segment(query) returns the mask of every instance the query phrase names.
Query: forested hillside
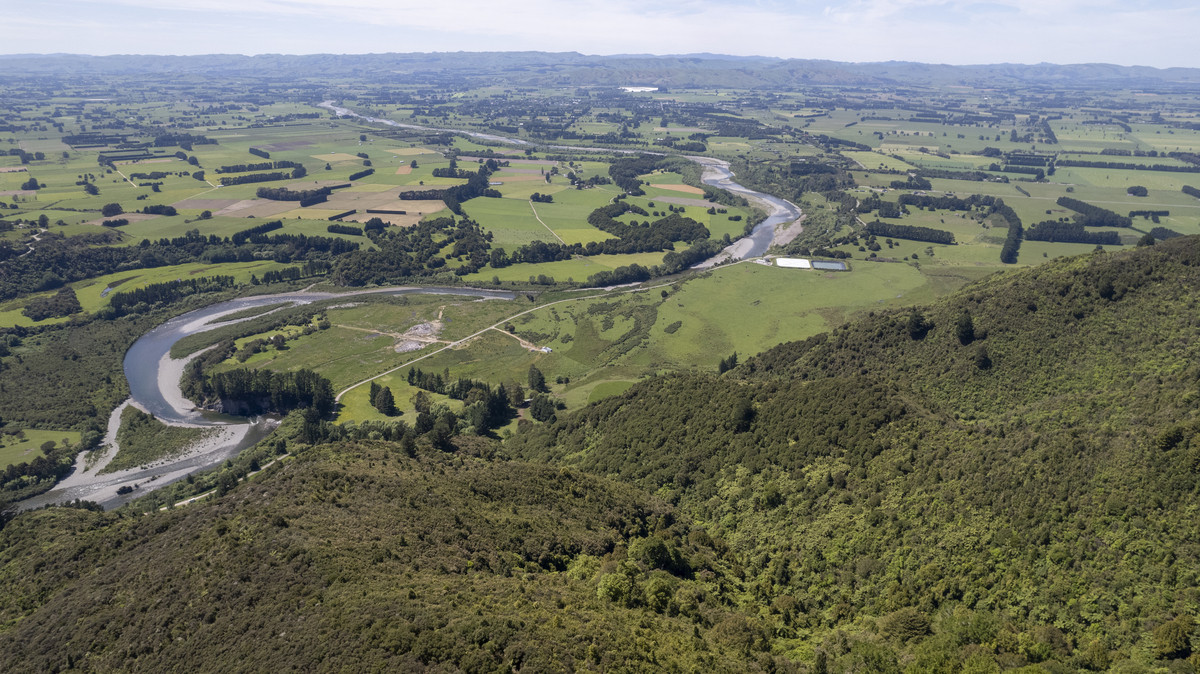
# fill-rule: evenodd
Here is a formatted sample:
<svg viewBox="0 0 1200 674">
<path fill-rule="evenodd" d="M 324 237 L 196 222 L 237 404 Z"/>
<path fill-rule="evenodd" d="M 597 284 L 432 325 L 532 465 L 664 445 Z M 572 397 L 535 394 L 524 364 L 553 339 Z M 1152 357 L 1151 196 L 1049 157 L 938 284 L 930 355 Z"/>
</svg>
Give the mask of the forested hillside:
<svg viewBox="0 0 1200 674">
<path fill-rule="evenodd" d="M 831 333 L 779 346 L 720 373 L 654 377 L 617 396 L 526 430 L 502 443 L 459 437 L 457 453 L 378 440 L 305 445 L 289 437 L 290 458 L 210 502 L 144 516 L 61 508 L 22 514 L 0 531 L 0 669 L 6 671 L 228 669 L 507 671 L 971 671 L 1195 671 L 1193 619 L 1200 608 L 1200 352 L 1200 239 L 1187 237 L 1120 253 L 1096 253 L 986 279 L 929 308 L 870 314 Z"/>
<path fill-rule="evenodd" d="M 878 314 L 807 341 L 779 346 L 720 376 L 661 377 L 509 443 L 508 451 L 525 459 L 568 464 L 631 481 L 667 497 L 730 543 L 743 562 L 754 600 L 774 616 L 777 633 L 806 636 L 833 661 L 851 668 L 867 652 L 890 662 L 967 663 L 982 653 L 1003 667 L 1044 662 L 1098 669 L 1129 658 L 1142 663 L 1190 655 L 1187 639 L 1171 641 L 1200 609 L 1197 496 L 1200 473 L 1200 363 L 1196 288 L 1200 286 L 1200 242 L 1193 238 L 1117 255 L 1097 253 L 987 280 L 923 312 Z"/>
<path fill-rule="evenodd" d="M 418 461 L 385 443 L 352 443 L 308 449 L 293 461 L 211 503 L 143 517 L 60 508 L 25 514 L 0 532 L 0 670 L 7 672 L 88 671 L 528 671 L 697 669 L 758 670 L 774 668 L 761 629 L 725 601 L 718 590 L 729 582 L 730 554 L 684 520 L 669 505 L 634 488 L 566 469 L 460 459 L 439 453 Z M 608 598 L 597 595 L 601 575 L 612 574 Z"/>
</svg>

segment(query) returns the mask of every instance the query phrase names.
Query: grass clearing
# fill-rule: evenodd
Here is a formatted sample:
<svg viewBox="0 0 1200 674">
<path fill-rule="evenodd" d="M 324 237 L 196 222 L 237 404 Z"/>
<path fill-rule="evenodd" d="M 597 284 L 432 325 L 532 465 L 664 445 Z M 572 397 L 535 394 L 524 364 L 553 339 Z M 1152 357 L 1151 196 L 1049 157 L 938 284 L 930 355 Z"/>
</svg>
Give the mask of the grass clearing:
<svg viewBox="0 0 1200 674">
<path fill-rule="evenodd" d="M 45 455 L 42 446 L 47 443 L 53 443 L 58 446 L 71 446 L 77 444 L 80 439 L 80 433 L 73 431 L 41 430 L 35 429 L 13 429 L 0 433 L 0 468 L 31 461 Z"/>
<path fill-rule="evenodd" d="M 905 171 L 914 170 L 918 167 L 881 152 L 861 151 L 843 151 L 841 154 L 853 160 L 863 168 L 870 170 L 897 171 Z M 892 176 L 891 180 L 903 179 L 903 176 Z"/>
</svg>

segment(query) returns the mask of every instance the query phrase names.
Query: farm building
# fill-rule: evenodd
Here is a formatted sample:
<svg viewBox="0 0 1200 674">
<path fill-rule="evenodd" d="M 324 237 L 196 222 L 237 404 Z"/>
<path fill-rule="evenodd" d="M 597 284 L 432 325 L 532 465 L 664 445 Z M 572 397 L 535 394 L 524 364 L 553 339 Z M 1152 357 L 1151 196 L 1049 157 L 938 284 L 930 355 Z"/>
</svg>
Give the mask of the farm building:
<svg viewBox="0 0 1200 674">
<path fill-rule="evenodd" d="M 810 260 L 803 258 L 784 258 L 776 258 L 776 266 L 783 268 L 810 269 L 813 265 Z"/>
<path fill-rule="evenodd" d="M 829 271 L 848 271 L 849 267 L 845 262 L 820 260 L 815 261 L 804 258 L 787 258 L 781 257 L 775 259 L 775 264 L 779 267 L 783 268 L 804 269 L 815 269 Z"/>
</svg>

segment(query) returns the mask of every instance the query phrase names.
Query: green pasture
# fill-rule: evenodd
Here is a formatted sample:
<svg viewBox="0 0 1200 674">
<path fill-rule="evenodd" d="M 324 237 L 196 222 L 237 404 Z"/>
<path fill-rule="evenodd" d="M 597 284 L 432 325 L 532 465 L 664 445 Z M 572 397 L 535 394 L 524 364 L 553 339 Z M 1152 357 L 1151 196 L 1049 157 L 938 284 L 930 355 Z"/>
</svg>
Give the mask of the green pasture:
<svg viewBox="0 0 1200 674">
<path fill-rule="evenodd" d="M 106 304 L 103 294 L 104 289 L 113 286 L 112 292 L 124 292 L 151 284 L 167 282 L 186 278 L 224 275 L 233 276 L 238 283 L 248 283 L 252 275 L 260 276 L 265 272 L 291 266 L 267 260 L 261 260 L 253 262 L 213 264 L 209 263 L 195 263 L 146 269 L 132 270 L 110 274 L 72 284 L 85 311 L 93 312 Z"/>
<path fill-rule="evenodd" d="M 958 171 L 986 171 L 991 164 L 998 162 L 995 158 L 972 154 L 952 154 L 948 157 L 931 154 L 918 153 L 910 155 L 901 155 L 922 168 Z"/>
<path fill-rule="evenodd" d="M 1054 243 L 1024 240 L 1021 245 L 1018 257 L 1018 263 L 1032 265 L 1040 264 L 1048 259 L 1080 255 L 1094 251 L 1097 246 L 1089 244 L 1065 243 Z M 1103 246 L 1104 250 L 1112 251 L 1122 249 L 1117 246 Z"/>
<path fill-rule="evenodd" d="M 868 170 L 887 170 L 908 171 L 916 169 L 914 165 L 899 160 L 889 155 L 878 152 L 854 151 L 844 151 L 840 154 L 854 161 L 859 165 Z M 902 177 L 894 177 L 892 179 L 902 179 Z"/>
<path fill-rule="evenodd" d="M 300 369 L 311 369 L 330 379 L 335 389 L 340 389 L 371 374 L 382 370 L 395 361 L 395 339 L 385 335 L 352 330 L 336 326 L 305 337 L 288 341 L 282 351 L 269 346 L 243 363 L 231 358 L 216 368 L 217 371 L 241 368 L 264 368 L 276 371 L 292 371 Z M 252 339 L 267 338 L 280 331 L 271 331 L 239 340 L 243 343 Z"/>
<path fill-rule="evenodd" d="M 392 421 L 401 420 L 411 425 L 414 421 L 417 414 L 411 400 L 421 389 L 408 385 L 405 370 L 375 380 L 382 386 L 388 386 L 392 391 L 398 415 L 389 417 L 381 413 L 372 406 L 369 398 L 370 386 L 364 385 L 347 392 L 340 402 L 337 423 L 372 421 Z M 434 405 L 443 405 L 452 411 L 459 412 L 463 406 L 462 402 L 440 394 L 426 392 Z"/>
<path fill-rule="evenodd" d="M 47 442 L 53 442 L 60 446 L 71 446 L 77 444 L 80 439 L 80 433 L 73 431 L 63 431 L 30 429 L 14 430 L 6 429 L 0 433 L 0 469 L 15 464 L 32 461 L 45 454 L 40 447 Z"/>
<path fill-rule="evenodd" d="M 464 204 L 464 211 L 494 235 L 493 247 L 502 247 L 509 251 L 536 240 L 548 242 L 584 243 L 609 239 L 610 235 L 587 224 L 587 216 L 598 207 L 608 203 L 615 193 L 598 188 L 585 190 L 556 189 L 552 188 L 542 192 L 554 194 L 554 203 L 531 203 L 526 199 L 510 198 L 492 199 L 482 198 L 473 200 Z"/>
<path fill-rule="evenodd" d="M 291 337 L 283 350 L 268 346 L 242 363 L 232 357 L 217 368 L 222 370 L 244 367 L 289 371 L 303 368 L 312 369 L 329 378 L 337 390 L 442 348 L 449 342 L 464 338 L 529 306 L 501 300 L 483 300 L 451 295 L 413 295 L 397 297 L 349 297 L 342 301 L 333 301 L 325 313 L 331 325 L 329 329 L 298 336 L 300 329 L 295 327 L 258 333 L 236 340 L 239 347 L 254 339 L 268 339 L 278 333 Z M 395 349 L 403 333 L 417 325 L 440 320 L 443 328 L 436 338 L 443 341 L 401 354 Z"/>
<path fill-rule="evenodd" d="M 1200 131 L 1182 128 L 1142 127 L 1135 126 L 1134 136 L 1142 147 L 1141 149 L 1152 150 L 1157 150 L 1161 152 L 1200 152 Z M 1194 123 L 1196 119 L 1192 118 L 1186 121 Z"/>
<path fill-rule="evenodd" d="M 706 141 L 711 154 L 717 154 L 734 155 L 746 152 L 753 148 L 752 143 L 748 140 L 736 137 L 715 136 Z"/>
<path fill-rule="evenodd" d="M 571 406 L 618 393 L 646 373 L 676 368 L 711 367 L 734 350 L 747 356 L 784 341 L 805 338 L 843 322 L 856 311 L 926 301 L 943 292 L 945 284 L 960 284 L 979 275 L 934 277 L 913 265 L 857 262 L 850 273 L 830 273 L 783 269 L 748 263 L 721 268 L 670 287 L 631 292 L 617 291 L 592 299 L 593 291 L 580 291 L 580 299 L 543 306 L 512 320 L 518 335 L 536 345 L 551 347 L 551 353 L 529 352 L 510 336 L 491 330 L 465 344 L 419 361 L 418 367 L 495 382 L 523 381 L 530 365 L 537 365 L 552 383 L 560 376 L 570 381 L 551 388 Z M 526 309 L 520 302 L 461 302 L 442 310 L 431 297 L 406 305 L 375 304 L 327 310 L 334 328 L 290 341 L 288 349 L 256 355 L 246 365 L 284 369 L 311 367 L 331 378 L 338 388 L 403 364 L 435 350 L 432 346 L 416 353 L 396 354 L 391 348 L 395 340 L 388 335 L 355 331 L 353 327 L 397 333 L 434 317 L 440 309 L 446 324 L 441 338 L 454 340 Z M 354 389 L 343 398 L 342 419 L 375 419 L 377 414 L 366 404 L 366 386 Z M 378 381 L 392 387 L 402 408 L 410 395 L 401 370 Z"/>
<path fill-rule="evenodd" d="M 805 338 L 846 321 L 856 310 L 924 302 L 944 292 L 945 280 L 928 278 L 913 265 L 858 262 L 851 273 L 831 273 L 783 269 L 751 263 L 726 266 L 666 289 L 669 297 L 663 299 L 660 288 L 563 303 L 540 309 L 514 321 L 519 335 L 551 350 L 538 364 L 551 382 L 560 376 L 570 378 L 570 384 L 554 387 L 570 405 L 580 405 L 599 396 L 619 393 L 624 386 L 649 372 L 695 367 L 709 368 L 734 351 L 747 356 L 785 341 Z M 970 279 L 965 277 L 953 282 L 960 285 Z"/>
<path fill-rule="evenodd" d="M 1058 155 L 1057 160 L 1100 162 L 1109 162 L 1123 164 L 1129 164 L 1141 166 L 1163 166 L 1188 167 L 1192 165 L 1179 159 L 1163 155 L 1157 156 L 1133 156 L 1082 154 L 1065 152 Z"/>
</svg>

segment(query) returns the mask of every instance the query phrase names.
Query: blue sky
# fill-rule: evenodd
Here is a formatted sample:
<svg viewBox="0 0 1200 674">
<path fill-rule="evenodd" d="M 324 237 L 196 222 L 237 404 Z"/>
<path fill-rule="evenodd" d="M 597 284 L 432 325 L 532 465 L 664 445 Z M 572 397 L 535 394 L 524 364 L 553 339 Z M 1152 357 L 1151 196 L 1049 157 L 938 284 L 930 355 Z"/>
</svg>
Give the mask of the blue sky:
<svg viewBox="0 0 1200 674">
<path fill-rule="evenodd" d="M 1191 46 L 1200 29 L 1200 5 L 1182 0 L 847 0 L 840 2 L 797 0 L 270 0 L 46 0 L 23 4 L 19 12 L 6 12 L 5 38 L 0 53 L 171 54 L 234 53 L 340 53 L 503 50 L 574 51 L 590 54 L 642 53 L 673 54 L 702 52 L 853 61 L 905 60 L 957 64 L 1048 62 L 1200 67 L 1200 52 Z"/>
</svg>

